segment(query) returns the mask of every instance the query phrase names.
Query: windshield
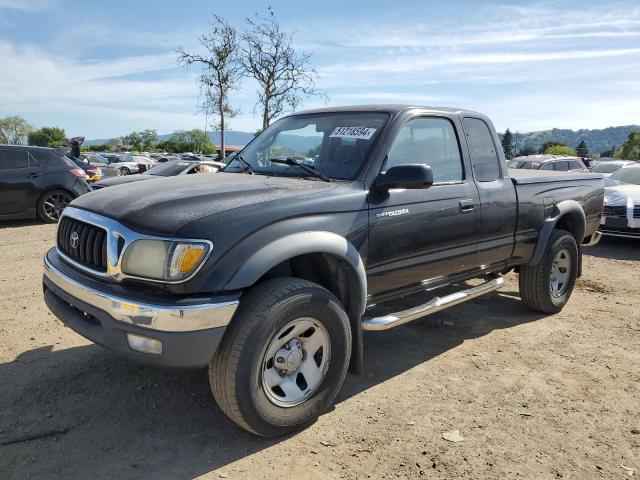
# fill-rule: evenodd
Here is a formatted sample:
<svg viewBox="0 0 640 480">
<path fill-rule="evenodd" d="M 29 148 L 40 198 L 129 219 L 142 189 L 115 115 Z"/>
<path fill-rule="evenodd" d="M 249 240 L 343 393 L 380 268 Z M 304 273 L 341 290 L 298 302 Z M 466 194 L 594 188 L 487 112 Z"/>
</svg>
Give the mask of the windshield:
<svg viewBox="0 0 640 480">
<path fill-rule="evenodd" d="M 180 173 L 191 165 L 195 165 L 193 162 L 179 161 L 168 161 L 160 164 L 143 173 L 143 174 L 147 175 L 164 176 L 172 176 L 180 174 Z"/>
<path fill-rule="evenodd" d="M 605 162 L 597 162 L 592 168 L 592 172 L 597 173 L 611 173 L 616 171 L 622 167 L 622 164 L 611 163 Z"/>
<path fill-rule="evenodd" d="M 629 184 L 640 185 L 640 167 L 629 167 L 625 168 L 620 168 L 608 178 L 619 183 L 624 183 Z"/>
<path fill-rule="evenodd" d="M 389 118 L 385 113 L 323 113 L 287 117 L 273 124 L 263 132 L 239 154 L 255 174 L 314 177 L 312 173 L 297 165 L 271 162 L 271 159 L 293 159 L 298 163 L 312 167 L 328 177 L 335 179 L 353 180 L 366 163 L 372 148 Z M 248 170 L 247 165 L 237 158 L 233 158 L 225 168 L 225 172 L 244 171 Z"/>
</svg>

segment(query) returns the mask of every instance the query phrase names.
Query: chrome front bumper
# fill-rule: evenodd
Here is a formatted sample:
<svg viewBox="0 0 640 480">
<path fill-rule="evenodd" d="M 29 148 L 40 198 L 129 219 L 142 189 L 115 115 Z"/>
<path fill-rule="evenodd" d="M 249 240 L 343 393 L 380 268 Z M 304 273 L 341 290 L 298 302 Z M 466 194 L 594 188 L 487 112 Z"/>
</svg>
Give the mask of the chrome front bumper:
<svg viewBox="0 0 640 480">
<path fill-rule="evenodd" d="M 53 265 L 47 254 L 44 258 L 44 275 L 48 281 L 73 298 L 90 305 L 108 314 L 116 321 L 147 329 L 165 332 L 188 332 L 228 326 L 238 305 L 238 300 L 225 300 L 216 302 L 164 305 L 144 303 L 137 300 L 115 296 L 84 285 L 64 273 Z"/>
</svg>

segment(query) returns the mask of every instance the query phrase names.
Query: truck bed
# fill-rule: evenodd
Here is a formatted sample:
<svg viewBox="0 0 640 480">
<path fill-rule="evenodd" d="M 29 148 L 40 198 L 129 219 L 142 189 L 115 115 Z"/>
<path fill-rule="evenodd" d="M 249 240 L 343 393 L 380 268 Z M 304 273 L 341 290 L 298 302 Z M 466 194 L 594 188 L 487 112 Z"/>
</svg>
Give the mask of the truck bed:
<svg viewBox="0 0 640 480">
<path fill-rule="evenodd" d="M 602 180 L 602 176 L 598 174 L 577 172 L 562 172 L 537 170 L 519 169 L 509 169 L 509 176 L 515 184 L 529 184 L 538 183 L 561 182 L 573 181 L 596 180 Z"/>
<path fill-rule="evenodd" d="M 515 239 L 514 257 L 516 262 L 528 262 L 533 252 L 534 245 L 538 238 L 539 231 L 546 218 L 553 215 L 553 206 L 568 199 L 579 203 L 585 213 L 585 236 L 591 236 L 599 227 L 604 191 L 602 187 L 602 176 L 597 174 L 577 172 L 562 172 L 515 169 L 509 169 L 509 175 L 514 185 L 517 197 L 518 211 Z"/>
</svg>

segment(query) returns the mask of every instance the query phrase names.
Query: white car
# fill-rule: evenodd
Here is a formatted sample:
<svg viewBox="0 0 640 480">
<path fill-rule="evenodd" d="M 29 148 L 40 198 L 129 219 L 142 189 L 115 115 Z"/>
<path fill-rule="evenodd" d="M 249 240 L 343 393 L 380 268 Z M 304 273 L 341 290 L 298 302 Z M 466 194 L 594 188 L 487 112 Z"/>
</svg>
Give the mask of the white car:
<svg viewBox="0 0 640 480">
<path fill-rule="evenodd" d="M 629 166 L 625 166 L 612 173 L 610 177 L 604 179 L 605 185 L 605 195 L 600 230 L 605 235 L 640 239 L 640 164 L 634 163 Z"/>
<path fill-rule="evenodd" d="M 133 155 L 130 160 L 134 162 L 138 165 L 138 171 L 141 173 L 149 170 L 159 163 L 157 161 L 148 156 L 142 155 Z"/>
<path fill-rule="evenodd" d="M 598 161 L 592 162 L 590 169 L 592 173 L 596 173 L 600 174 L 604 177 L 609 177 L 615 172 L 619 169 L 624 167 L 636 163 L 631 161 L 625 160 L 613 160 L 611 161 Z"/>
</svg>

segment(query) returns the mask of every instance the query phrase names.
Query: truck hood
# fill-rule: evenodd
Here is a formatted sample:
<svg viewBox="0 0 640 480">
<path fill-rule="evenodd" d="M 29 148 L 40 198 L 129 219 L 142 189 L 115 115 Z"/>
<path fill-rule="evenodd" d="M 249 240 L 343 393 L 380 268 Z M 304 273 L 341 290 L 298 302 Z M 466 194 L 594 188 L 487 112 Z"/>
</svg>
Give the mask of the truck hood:
<svg viewBox="0 0 640 480">
<path fill-rule="evenodd" d="M 171 236 L 190 223 L 215 214 L 260 203 L 270 202 L 298 197 L 307 197 L 335 188 L 337 184 L 306 179 L 275 177 L 237 173 L 221 173 L 213 174 L 183 175 L 158 179 L 152 182 L 134 182 L 129 184 L 117 185 L 95 191 L 77 198 L 70 205 L 117 220 L 129 228 L 142 233 Z"/>
</svg>

